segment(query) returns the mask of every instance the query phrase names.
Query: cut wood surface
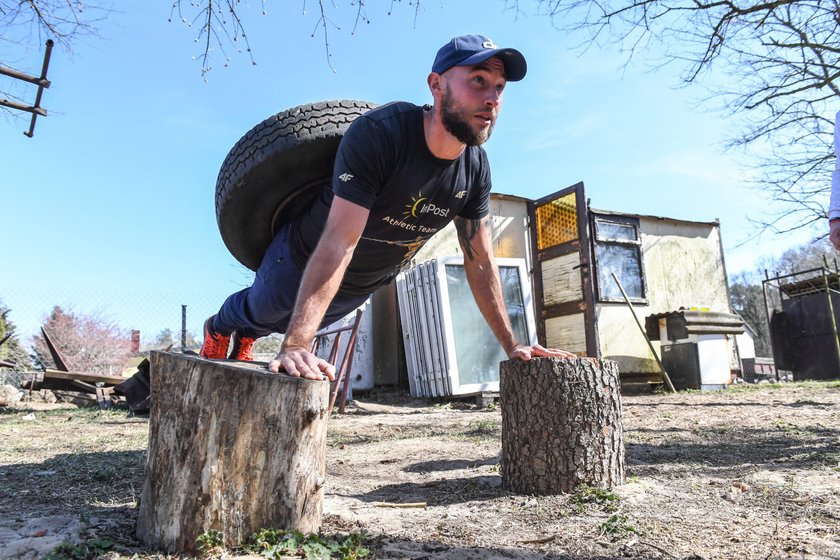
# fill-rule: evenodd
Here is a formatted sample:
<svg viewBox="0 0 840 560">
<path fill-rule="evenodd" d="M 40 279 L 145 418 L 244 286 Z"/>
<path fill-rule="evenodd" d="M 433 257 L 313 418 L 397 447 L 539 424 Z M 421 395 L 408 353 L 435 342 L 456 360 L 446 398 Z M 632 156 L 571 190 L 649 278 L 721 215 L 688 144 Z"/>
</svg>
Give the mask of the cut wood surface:
<svg viewBox="0 0 840 560">
<path fill-rule="evenodd" d="M 236 546 L 262 528 L 284 528 L 316 533 L 321 524 L 329 383 L 271 374 L 257 366 L 230 361 L 211 361 L 184 355 L 155 352 L 151 353 L 151 399 L 149 447 L 136 536 L 149 547 L 175 553 L 196 552 L 198 536 L 211 529 L 222 532 L 226 546 Z"/>
<path fill-rule="evenodd" d="M 614 361 L 585 358 L 537 358 L 529 361 L 513 360 L 500 364 L 500 395 L 502 415 L 502 446 L 501 469 L 503 486 L 518 493 L 545 495 L 571 492 L 579 485 L 609 487 L 624 484 L 624 448 L 622 430 L 618 367 Z"/>
</svg>

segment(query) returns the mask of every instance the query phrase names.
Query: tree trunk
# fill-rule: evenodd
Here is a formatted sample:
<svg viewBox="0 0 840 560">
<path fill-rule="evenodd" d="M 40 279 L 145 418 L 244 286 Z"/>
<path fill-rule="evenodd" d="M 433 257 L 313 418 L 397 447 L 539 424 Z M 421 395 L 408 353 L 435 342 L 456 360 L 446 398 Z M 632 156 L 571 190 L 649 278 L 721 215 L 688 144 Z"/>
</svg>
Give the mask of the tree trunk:
<svg viewBox="0 0 840 560">
<path fill-rule="evenodd" d="M 197 551 L 197 537 L 209 530 L 221 531 L 226 546 L 237 546 L 262 528 L 295 529 L 305 532 L 318 532 L 322 511 L 329 383 L 270 374 L 255 364 L 210 361 L 185 355 L 153 352 L 151 358 L 151 406 L 149 447 L 136 536 L 147 546 L 173 553 L 189 553 Z"/>
<path fill-rule="evenodd" d="M 584 358 L 537 358 L 530 361 L 514 360 L 500 363 L 500 398 L 502 414 L 502 447 L 501 470 L 504 487 L 519 493 L 544 495 L 572 492 L 576 486 L 583 484 L 602 488 L 624 484 L 624 449 L 622 432 L 619 375 L 617 364 L 613 361 Z"/>
</svg>

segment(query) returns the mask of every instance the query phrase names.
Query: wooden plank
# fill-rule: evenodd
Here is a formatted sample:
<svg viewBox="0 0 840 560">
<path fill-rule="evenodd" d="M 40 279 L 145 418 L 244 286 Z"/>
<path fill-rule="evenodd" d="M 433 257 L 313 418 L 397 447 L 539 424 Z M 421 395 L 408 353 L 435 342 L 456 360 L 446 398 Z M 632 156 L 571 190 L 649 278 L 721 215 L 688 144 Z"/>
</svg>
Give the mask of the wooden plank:
<svg viewBox="0 0 840 560">
<path fill-rule="evenodd" d="M 45 369 L 44 378 L 62 379 L 79 381 L 94 384 L 100 382 L 113 385 L 118 384 L 128 379 L 122 376 L 110 376 L 90 373 L 62 371 L 49 368 Z"/>
<path fill-rule="evenodd" d="M 542 281 L 544 292 L 544 306 L 548 307 L 557 304 L 573 301 L 581 301 L 583 297 L 582 292 L 581 275 L 578 269 L 581 263 L 579 253 L 570 253 L 560 257 L 542 262 Z"/>
<path fill-rule="evenodd" d="M 546 328 L 546 336 L 548 347 L 558 348 L 579 354 L 584 354 L 587 352 L 585 319 L 583 312 L 578 314 L 549 318 L 545 320 Z"/>
</svg>

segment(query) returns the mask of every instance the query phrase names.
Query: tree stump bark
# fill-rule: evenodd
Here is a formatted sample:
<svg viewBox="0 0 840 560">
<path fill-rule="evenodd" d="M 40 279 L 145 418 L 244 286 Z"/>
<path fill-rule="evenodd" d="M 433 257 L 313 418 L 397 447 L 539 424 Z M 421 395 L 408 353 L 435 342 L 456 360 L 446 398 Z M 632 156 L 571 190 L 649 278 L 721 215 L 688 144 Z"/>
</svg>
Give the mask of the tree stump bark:
<svg viewBox="0 0 840 560">
<path fill-rule="evenodd" d="M 504 487 L 518 493 L 542 495 L 568 493 L 581 484 L 604 488 L 623 484 L 625 480 L 623 435 L 622 431 L 619 374 L 617 365 L 614 361 L 585 358 L 537 358 L 529 361 L 513 360 L 500 363 L 500 399 L 502 414 L 502 441 L 501 472 Z"/>
<path fill-rule="evenodd" d="M 151 358 L 151 401 L 149 446 L 136 535 L 147 546 L 173 553 L 191 553 L 197 550 L 197 538 L 208 529 L 221 532 L 226 546 L 237 546 L 262 528 L 295 529 L 305 532 L 318 532 L 322 513 L 329 383 L 270 374 L 253 363 L 210 361 L 186 355 L 153 352 Z"/>
</svg>

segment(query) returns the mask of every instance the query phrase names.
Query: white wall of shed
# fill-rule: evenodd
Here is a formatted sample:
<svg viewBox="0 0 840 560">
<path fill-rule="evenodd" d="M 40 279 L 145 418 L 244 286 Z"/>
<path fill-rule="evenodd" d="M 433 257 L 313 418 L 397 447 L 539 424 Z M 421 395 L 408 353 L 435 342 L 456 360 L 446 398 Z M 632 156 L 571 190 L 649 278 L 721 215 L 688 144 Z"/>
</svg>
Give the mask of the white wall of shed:
<svg viewBox="0 0 840 560">
<path fill-rule="evenodd" d="M 527 207 L 525 201 L 490 196 L 490 210 L 491 238 L 495 256 L 501 258 L 526 258 L 526 266 L 530 273 L 532 267 L 530 249 L 530 235 L 527 229 Z M 423 246 L 417 253 L 413 259 L 414 263 L 419 264 L 435 258 L 451 256 L 462 256 L 454 223 L 450 223 Z"/>
<path fill-rule="evenodd" d="M 721 246 L 719 228 L 716 224 L 683 222 L 661 218 L 641 217 L 639 225 L 643 266 L 646 284 L 647 304 L 632 304 L 642 322 L 647 315 L 677 310 L 681 307 L 707 308 L 711 311 L 730 312 Z M 622 373 L 658 373 L 658 367 L 628 307 L 623 303 L 598 303 L 596 307 L 596 320 L 598 325 L 600 346 L 603 357 L 617 361 Z M 654 347 L 659 351 L 659 341 L 653 340 Z"/>
<path fill-rule="evenodd" d="M 748 359 L 753 359 L 756 357 L 754 340 L 749 331 L 744 331 L 746 332 L 735 336 L 739 356 L 741 360 Z"/>
</svg>

